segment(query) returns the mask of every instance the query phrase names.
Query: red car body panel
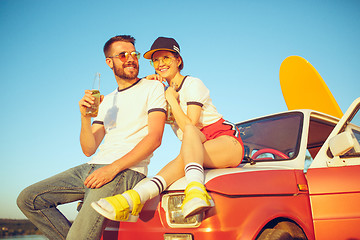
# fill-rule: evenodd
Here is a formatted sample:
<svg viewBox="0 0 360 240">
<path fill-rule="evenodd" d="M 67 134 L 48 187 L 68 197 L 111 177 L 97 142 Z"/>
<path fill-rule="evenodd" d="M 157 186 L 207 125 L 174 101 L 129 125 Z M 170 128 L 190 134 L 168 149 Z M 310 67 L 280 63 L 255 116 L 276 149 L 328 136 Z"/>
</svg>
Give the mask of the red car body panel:
<svg viewBox="0 0 360 240">
<path fill-rule="evenodd" d="M 337 167 L 326 169 L 325 168 L 309 169 L 309 170 L 306 176 L 309 182 L 309 189 L 312 208 L 312 213 L 314 221 L 315 234 L 316 238 L 327 239 L 353 239 L 352 236 L 359 236 L 360 240 L 360 193 L 359 189 L 360 181 L 360 166 L 348 166 L 346 167 Z"/>
</svg>

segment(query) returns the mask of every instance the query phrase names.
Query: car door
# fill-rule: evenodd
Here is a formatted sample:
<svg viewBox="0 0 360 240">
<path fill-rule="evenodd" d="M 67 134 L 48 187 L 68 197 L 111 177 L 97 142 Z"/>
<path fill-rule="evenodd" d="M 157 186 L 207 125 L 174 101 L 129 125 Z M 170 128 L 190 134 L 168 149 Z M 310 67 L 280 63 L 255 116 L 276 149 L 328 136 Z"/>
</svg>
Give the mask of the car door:
<svg viewBox="0 0 360 240">
<path fill-rule="evenodd" d="M 317 240 L 326 239 L 360 239 L 360 143 L 360 98 L 357 98 L 335 127 L 314 159 L 306 174 L 306 177 L 308 182 L 315 236 Z"/>
</svg>

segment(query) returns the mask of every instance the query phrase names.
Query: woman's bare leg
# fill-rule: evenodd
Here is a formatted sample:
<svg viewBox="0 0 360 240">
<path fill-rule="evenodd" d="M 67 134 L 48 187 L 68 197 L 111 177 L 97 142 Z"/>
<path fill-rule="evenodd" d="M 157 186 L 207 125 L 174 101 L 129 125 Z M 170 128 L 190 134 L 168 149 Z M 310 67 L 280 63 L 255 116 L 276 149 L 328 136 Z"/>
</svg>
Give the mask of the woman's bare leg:
<svg viewBox="0 0 360 240">
<path fill-rule="evenodd" d="M 243 148 L 241 144 L 233 137 L 224 135 L 212 140 L 210 140 L 204 143 L 204 164 L 203 162 L 205 168 L 223 168 L 234 167 L 238 166 L 241 162 L 243 158 Z"/>
<path fill-rule="evenodd" d="M 242 161 L 243 150 L 241 144 L 234 138 L 230 136 L 221 136 L 215 139 L 207 141 L 199 129 L 192 125 L 186 125 L 184 131 L 183 142 L 181 149 L 181 156 L 184 161 L 185 169 L 185 177 L 188 183 L 188 185 L 185 191 L 185 198 L 183 202 L 182 208 L 184 216 L 187 217 L 191 216 L 206 210 L 212 206 L 212 200 L 210 196 L 207 192 L 204 186 L 204 167 L 213 168 L 218 168 L 235 167 Z"/>
<path fill-rule="evenodd" d="M 207 168 L 218 168 L 235 167 L 241 162 L 243 154 L 243 149 L 240 143 L 233 137 L 224 135 L 212 140 L 207 141 L 203 133 L 196 127 L 189 124 L 185 126 L 184 133 L 183 141 L 181 147 L 181 156 L 184 162 L 184 166 L 190 163 L 194 162 L 199 164 Z"/>
<path fill-rule="evenodd" d="M 159 175 L 163 177 L 167 184 L 167 186 L 168 186 L 177 180 L 181 178 L 185 175 L 184 172 L 184 162 L 179 154 L 177 157 L 166 165 L 159 171 L 157 175 Z"/>
</svg>

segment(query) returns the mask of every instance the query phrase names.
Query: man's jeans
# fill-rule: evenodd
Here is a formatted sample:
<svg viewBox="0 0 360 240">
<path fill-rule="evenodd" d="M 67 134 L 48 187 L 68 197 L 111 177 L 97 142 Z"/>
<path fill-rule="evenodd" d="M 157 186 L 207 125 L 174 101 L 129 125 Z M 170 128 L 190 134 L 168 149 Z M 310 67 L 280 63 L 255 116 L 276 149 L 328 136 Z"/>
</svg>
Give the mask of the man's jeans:
<svg viewBox="0 0 360 240">
<path fill-rule="evenodd" d="M 21 192 L 17 200 L 18 206 L 30 221 L 36 225 L 42 233 L 52 240 L 62 239 L 80 240 L 84 239 L 95 240 L 100 239 L 103 226 L 105 219 L 90 206 L 91 202 L 95 201 L 108 196 L 112 196 L 133 188 L 136 184 L 146 176 L 142 174 L 128 169 L 121 172 L 110 182 L 98 189 L 90 189 L 84 186 L 84 182 L 88 175 L 97 169 L 106 165 L 92 164 L 83 164 L 34 184 L 28 187 Z M 69 221 L 56 207 L 62 204 L 73 202 L 79 200 L 84 200 L 83 205 L 72 225 Z"/>
</svg>

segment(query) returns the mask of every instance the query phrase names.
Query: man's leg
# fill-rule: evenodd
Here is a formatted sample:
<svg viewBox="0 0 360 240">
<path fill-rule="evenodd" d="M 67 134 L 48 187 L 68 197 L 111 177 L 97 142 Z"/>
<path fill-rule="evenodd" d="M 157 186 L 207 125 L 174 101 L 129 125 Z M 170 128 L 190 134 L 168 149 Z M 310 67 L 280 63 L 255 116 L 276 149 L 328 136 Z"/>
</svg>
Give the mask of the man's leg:
<svg viewBox="0 0 360 240">
<path fill-rule="evenodd" d="M 105 220 L 104 217 L 99 214 L 91 207 L 90 203 L 97 201 L 101 198 L 115 195 L 123 192 L 134 187 L 138 182 L 145 178 L 145 175 L 131 170 L 124 170 L 117 175 L 112 181 L 97 189 L 87 189 L 85 195 L 84 203 L 75 220 L 71 227 L 66 239 L 69 240 L 97 239 L 100 239 L 103 226 Z M 95 165 L 92 171 L 97 169 L 105 165 Z"/>
<path fill-rule="evenodd" d="M 51 240 L 65 239 L 71 225 L 68 219 L 56 208 L 58 205 L 76 201 L 83 198 L 85 191 L 83 182 L 83 178 L 90 169 L 90 165 L 86 164 L 81 165 L 29 186 L 21 192 L 17 200 L 18 206 L 29 220 L 38 227 L 41 232 Z"/>
</svg>

